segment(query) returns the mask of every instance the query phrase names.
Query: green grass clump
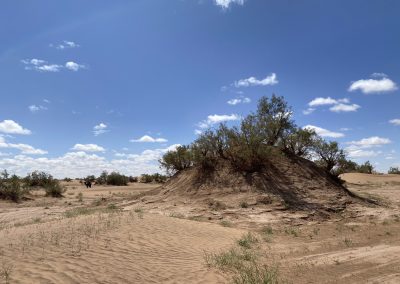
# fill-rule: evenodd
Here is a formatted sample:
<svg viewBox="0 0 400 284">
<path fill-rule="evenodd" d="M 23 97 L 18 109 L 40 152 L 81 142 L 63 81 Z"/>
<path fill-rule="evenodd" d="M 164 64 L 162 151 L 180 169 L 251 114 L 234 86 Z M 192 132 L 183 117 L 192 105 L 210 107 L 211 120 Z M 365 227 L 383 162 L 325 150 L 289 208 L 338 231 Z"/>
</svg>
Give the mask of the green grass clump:
<svg viewBox="0 0 400 284">
<path fill-rule="evenodd" d="M 258 238 L 252 234 L 250 233 L 249 233 L 245 235 L 240 239 L 237 242 L 238 245 L 246 249 L 250 249 L 252 248 L 254 244 L 258 243 Z"/>
</svg>

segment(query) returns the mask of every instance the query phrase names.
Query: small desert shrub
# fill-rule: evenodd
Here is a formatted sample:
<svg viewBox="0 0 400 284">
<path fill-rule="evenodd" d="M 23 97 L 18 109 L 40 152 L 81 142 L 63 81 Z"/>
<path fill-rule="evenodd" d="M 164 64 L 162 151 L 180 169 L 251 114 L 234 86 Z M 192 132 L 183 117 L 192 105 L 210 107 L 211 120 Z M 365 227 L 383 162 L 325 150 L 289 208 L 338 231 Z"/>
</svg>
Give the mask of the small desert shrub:
<svg viewBox="0 0 400 284">
<path fill-rule="evenodd" d="M 261 265 L 257 263 L 253 263 L 251 264 L 247 264 L 243 266 L 233 278 L 233 283 L 238 284 L 278 284 L 278 276 L 277 269 L 270 267 L 266 265 Z"/>
<path fill-rule="evenodd" d="M 349 247 L 353 245 L 353 241 L 351 239 L 347 238 L 346 239 L 345 237 L 344 242 L 347 247 Z"/>
<path fill-rule="evenodd" d="M 82 192 L 79 192 L 77 196 L 79 202 L 82 202 L 83 200 L 83 196 Z"/>
<path fill-rule="evenodd" d="M 44 187 L 46 194 L 46 196 L 56 197 L 57 198 L 63 197 L 63 194 L 66 190 L 58 181 L 54 180 L 52 182 L 45 185 Z"/>
<path fill-rule="evenodd" d="M 254 244 L 258 243 L 258 241 L 257 237 L 250 233 L 249 233 L 245 235 L 240 239 L 237 242 L 238 245 L 246 249 L 251 249 Z"/>
<path fill-rule="evenodd" d="M 232 223 L 230 221 L 226 220 L 222 220 L 220 223 L 221 226 L 226 227 L 232 227 Z"/>
<path fill-rule="evenodd" d="M 129 177 L 129 181 L 130 183 L 134 183 L 138 182 L 138 177 L 130 176 Z"/>
<path fill-rule="evenodd" d="M 62 180 L 65 182 L 70 182 L 73 180 L 71 178 L 67 178 L 67 177 Z"/>
<path fill-rule="evenodd" d="M 224 271 L 231 271 L 238 270 L 242 267 L 244 262 L 250 262 L 254 261 L 257 257 L 253 251 L 237 248 L 232 248 L 227 251 L 222 252 L 218 253 L 205 253 L 205 258 L 206 264 L 210 267 L 215 267 Z"/>
<path fill-rule="evenodd" d="M 109 210 L 116 210 L 119 208 L 114 204 L 112 203 L 108 205 L 107 208 Z"/>
<path fill-rule="evenodd" d="M 285 229 L 285 233 L 289 235 L 291 235 L 295 237 L 298 237 L 299 235 L 299 233 L 297 229 L 293 227 L 289 227 Z"/>
<path fill-rule="evenodd" d="M 169 214 L 169 218 L 170 217 L 181 219 L 185 218 L 185 215 L 181 213 L 176 212 L 172 212 Z"/>
<path fill-rule="evenodd" d="M 246 201 L 242 201 L 240 204 L 240 207 L 243 208 L 248 208 L 249 206 L 247 202 Z"/>
<path fill-rule="evenodd" d="M 8 177 L 8 175 L 3 173 L 3 175 L 0 179 L 0 199 L 12 200 L 12 201 L 16 202 L 20 201 L 23 196 L 28 190 L 28 188 L 24 187 L 21 186 L 21 181 L 19 177 L 15 175 Z"/>
<path fill-rule="evenodd" d="M 208 201 L 208 205 L 211 209 L 212 210 L 218 211 L 219 210 L 224 210 L 226 209 L 226 205 L 225 204 L 221 202 L 216 200 L 211 199 Z"/>
<path fill-rule="evenodd" d="M 399 167 L 390 167 L 389 172 L 388 170 L 388 174 L 399 174 L 400 176 L 400 172 Z"/>
<path fill-rule="evenodd" d="M 64 214 L 66 218 L 71 218 L 83 215 L 88 215 L 92 214 L 96 212 L 96 210 L 83 207 L 78 207 L 80 208 L 76 208 L 66 211 Z"/>
<path fill-rule="evenodd" d="M 140 178 L 140 182 L 145 183 L 163 183 L 167 180 L 167 176 L 159 174 L 160 173 L 157 173 L 153 174 L 142 174 Z"/>
<path fill-rule="evenodd" d="M 266 205 L 271 204 L 273 203 L 273 199 L 269 196 L 260 196 L 262 197 L 258 197 L 256 201 L 257 203 L 258 205 L 258 203 Z"/>
<path fill-rule="evenodd" d="M 129 179 L 128 177 L 117 172 L 111 172 L 107 177 L 107 183 L 108 185 L 125 186 L 128 184 Z"/>
<path fill-rule="evenodd" d="M 31 187 L 44 187 L 50 184 L 54 183 L 55 179 L 49 174 L 45 172 L 35 171 L 29 174 L 24 178 L 24 182 L 26 186 Z"/>
</svg>

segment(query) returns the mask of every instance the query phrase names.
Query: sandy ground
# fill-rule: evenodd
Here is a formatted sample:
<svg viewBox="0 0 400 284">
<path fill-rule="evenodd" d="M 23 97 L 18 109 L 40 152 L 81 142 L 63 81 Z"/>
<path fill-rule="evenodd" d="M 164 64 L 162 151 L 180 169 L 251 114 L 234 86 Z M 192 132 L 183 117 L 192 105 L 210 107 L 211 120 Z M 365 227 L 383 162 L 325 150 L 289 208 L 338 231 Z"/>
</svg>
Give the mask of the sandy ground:
<svg viewBox="0 0 400 284">
<path fill-rule="evenodd" d="M 205 252 L 217 252 L 227 250 L 242 236 L 249 231 L 258 236 L 260 242 L 258 250 L 263 256 L 264 262 L 278 268 L 279 277 L 283 283 L 400 283 L 400 175 L 377 175 L 347 174 L 343 176 L 352 192 L 382 200 L 383 206 L 352 204 L 343 212 L 336 213 L 327 219 L 317 219 L 303 212 L 291 212 L 275 205 L 252 206 L 253 195 L 234 195 L 229 206 L 218 208 L 195 208 L 191 200 L 175 200 L 160 202 L 148 196 L 142 197 L 143 193 L 156 190 L 159 185 L 132 184 L 126 187 L 95 186 L 89 191 L 76 181 L 66 184 L 68 189 L 63 199 L 46 198 L 41 191 L 35 192 L 30 200 L 17 204 L 0 201 L 0 282 L 9 283 L 230 283 L 231 275 L 207 266 L 204 259 Z M 243 209 L 239 204 L 245 197 L 250 205 Z M 268 235 L 261 230 L 269 228 Z M 218 201 L 218 196 L 213 196 L 214 200 Z"/>
</svg>

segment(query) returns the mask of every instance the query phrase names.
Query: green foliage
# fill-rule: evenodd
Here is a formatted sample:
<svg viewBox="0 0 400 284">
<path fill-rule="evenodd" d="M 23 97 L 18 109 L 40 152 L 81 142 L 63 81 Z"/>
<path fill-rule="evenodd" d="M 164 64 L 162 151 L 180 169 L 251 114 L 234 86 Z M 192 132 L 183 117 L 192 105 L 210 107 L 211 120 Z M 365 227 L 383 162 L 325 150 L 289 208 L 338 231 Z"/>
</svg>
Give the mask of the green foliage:
<svg viewBox="0 0 400 284">
<path fill-rule="evenodd" d="M 46 194 L 46 196 L 49 196 L 58 198 L 63 197 L 63 193 L 67 190 L 59 183 L 59 181 L 53 179 L 52 181 L 47 183 L 44 187 Z"/>
<path fill-rule="evenodd" d="M 96 181 L 96 177 L 94 175 L 91 175 L 87 176 L 84 180 L 85 182 L 89 182 L 94 183 L 92 182 Z"/>
<path fill-rule="evenodd" d="M 162 168 L 166 168 L 165 169 L 169 174 L 173 174 L 178 171 L 180 171 L 189 167 L 192 165 L 192 153 L 189 146 L 179 146 L 173 151 L 169 151 L 165 154 L 164 154 L 162 158 L 159 162 L 160 162 Z"/>
<path fill-rule="evenodd" d="M 317 135 L 316 135 L 315 131 L 308 129 L 304 129 L 298 128 L 291 133 L 287 133 L 283 137 L 281 141 L 282 147 L 285 152 L 302 157 L 306 158 L 310 157 L 311 151 L 314 146 L 316 142 Z"/>
<path fill-rule="evenodd" d="M 400 172 L 399 167 L 390 167 L 389 172 L 388 170 L 388 174 L 400 174 Z"/>
<path fill-rule="evenodd" d="M 329 141 L 331 142 L 324 141 L 323 139 L 319 138 L 314 145 L 314 150 L 317 155 L 319 159 L 317 162 L 321 167 L 325 168 L 326 171 L 335 174 L 334 172 L 334 168 L 339 164 L 339 161 L 341 161 L 345 159 L 345 155 L 343 150 L 340 149 L 337 142 Z"/>
<path fill-rule="evenodd" d="M 129 179 L 128 177 L 117 172 L 113 172 L 107 175 L 107 179 L 106 181 L 107 185 L 124 186 L 128 185 Z"/>
<path fill-rule="evenodd" d="M 163 183 L 167 180 L 167 176 L 159 174 L 160 173 L 156 173 L 154 174 L 142 174 L 140 178 L 140 181 L 143 183 L 153 183 L 151 182 L 159 183 Z"/>
<path fill-rule="evenodd" d="M 365 163 L 358 166 L 357 172 L 361 173 L 372 174 L 374 169 L 373 165 L 368 161 L 366 162 Z"/>
<path fill-rule="evenodd" d="M 23 196 L 28 190 L 28 189 L 21 186 L 21 180 L 18 176 L 14 175 L 10 177 L 6 170 L 0 174 L 0 199 L 2 199 L 11 200 L 15 202 L 19 202 Z"/>
<path fill-rule="evenodd" d="M 97 185 L 98 184 L 103 185 L 107 184 L 107 181 L 108 175 L 107 171 L 103 171 L 100 175 L 100 176 L 95 179 Z"/>
<path fill-rule="evenodd" d="M 72 180 L 73 179 L 67 177 L 62 180 L 65 182 L 71 182 Z"/>
<path fill-rule="evenodd" d="M 327 142 L 317 136 L 313 130 L 298 128 L 292 119 L 292 111 L 283 97 L 272 95 L 271 98 L 263 97 L 259 100 L 256 112 L 248 115 L 242 119 L 240 125 L 229 128 L 225 124 L 221 124 L 218 128 L 207 130 L 200 135 L 191 145 L 178 147 L 175 151 L 170 151 L 165 154 L 160 161 L 161 167 L 173 174 L 192 166 L 197 166 L 204 170 L 213 170 L 219 163 L 226 161 L 230 163 L 234 169 L 241 172 L 250 173 L 261 171 L 271 159 L 273 155 L 284 153 L 307 158 L 318 156 L 318 162 L 323 168 L 332 173 L 339 163 L 345 156 L 343 150 L 341 150 L 336 142 Z"/>
<path fill-rule="evenodd" d="M 36 171 L 33 172 L 29 174 L 24 178 L 24 182 L 26 186 L 31 187 L 44 187 L 48 185 L 48 184 L 52 184 L 54 182 L 54 178 L 49 174 L 44 172 Z"/>
<path fill-rule="evenodd" d="M 138 177 L 130 176 L 129 177 L 129 181 L 130 183 L 134 183 L 138 182 Z"/>
</svg>

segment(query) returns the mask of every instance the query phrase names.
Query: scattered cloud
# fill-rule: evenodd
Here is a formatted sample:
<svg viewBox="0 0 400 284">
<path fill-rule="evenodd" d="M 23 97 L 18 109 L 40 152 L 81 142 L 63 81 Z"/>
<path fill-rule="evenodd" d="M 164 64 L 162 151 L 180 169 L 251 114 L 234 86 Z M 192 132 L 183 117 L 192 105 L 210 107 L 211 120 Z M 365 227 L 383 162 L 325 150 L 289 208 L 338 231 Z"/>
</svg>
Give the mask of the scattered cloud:
<svg viewBox="0 0 400 284">
<path fill-rule="evenodd" d="M 360 107 L 359 105 L 355 104 L 344 104 L 340 103 L 340 104 L 335 105 L 330 108 L 329 107 L 330 111 L 335 112 L 352 112 L 357 111 Z"/>
<path fill-rule="evenodd" d="M 47 110 L 48 108 L 41 105 L 31 105 L 27 108 L 33 113 L 36 113 L 43 110 Z"/>
<path fill-rule="evenodd" d="M 40 155 L 47 154 L 48 152 L 44 150 L 34 148 L 33 146 L 26 144 L 18 143 L 20 144 L 10 143 L 6 142 L 4 138 L 0 136 L 0 148 L 4 148 L 15 149 L 20 150 L 22 154 L 36 155 Z"/>
<path fill-rule="evenodd" d="M 303 114 L 307 115 L 315 111 L 317 106 L 324 106 L 331 105 L 333 106 L 329 108 L 330 111 L 335 112 L 352 112 L 356 111 L 360 108 L 361 108 L 359 105 L 355 104 L 350 104 L 350 100 L 348 98 L 336 99 L 329 97 L 323 98 L 325 97 L 317 97 L 308 103 L 309 108 L 303 111 Z"/>
<path fill-rule="evenodd" d="M 241 119 L 241 117 L 240 116 L 236 114 L 226 115 L 220 115 L 214 114 L 216 115 L 209 115 L 206 120 L 201 121 L 198 125 L 199 128 L 204 129 L 208 128 L 216 124 L 229 121 L 236 121 Z"/>
<path fill-rule="evenodd" d="M 93 128 L 93 132 L 95 136 L 97 136 L 105 133 L 109 131 L 107 128 L 109 127 L 104 123 L 100 123 L 100 124 L 94 126 Z"/>
<path fill-rule="evenodd" d="M 13 134 L 30 135 L 31 133 L 31 131 L 27 129 L 24 128 L 16 122 L 12 120 L 5 120 L 1 122 L 0 123 L 0 133 Z"/>
<path fill-rule="evenodd" d="M 355 141 L 346 142 L 349 146 L 345 148 L 345 150 L 350 158 L 358 158 L 375 157 L 382 154 L 382 151 L 376 151 L 370 148 L 379 147 L 392 143 L 391 142 L 391 140 L 387 138 L 383 138 L 376 136 L 372 136 L 374 137 L 365 138 Z"/>
<path fill-rule="evenodd" d="M 72 41 L 68 41 L 64 40 L 63 43 L 59 44 L 49 44 L 49 47 L 55 48 L 59 50 L 62 50 L 71 48 L 75 48 L 80 47 L 80 45 Z"/>
<path fill-rule="evenodd" d="M 319 127 L 312 125 L 307 125 L 303 127 L 303 129 L 307 129 L 314 130 L 318 135 L 322 137 L 339 138 L 344 137 L 344 135 L 343 133 L 335 132 Z"/>
<path fill-rule="evenodd" d="M 350 158 L 363 158 L 374 157 L 378 156 L 382 152 L 370 150 L 365 150 L 357 148 L 351 147 L 349 147 L 345 149 L 345 150 L 347 154 Z"/>
<path fill-rule="evenodd" d="M 75 72 L 81 69 L 85 69 L 86 68 L 85 65 L 79 64 L 72 61 L 70 61 L 65 63 L 65 68 L 69 69 L 67 70 L 75 71 Z"/>
<path fill-rule="evenodd" d="M 223 9 L 228 9 L 231 4 L 234 4 L 243 5 L 245 1 L 243 0 L 214 0 L 214 3 L 218 6 L 219 6 Z"/>
<path fill-rule="evenodd" d="M 138 139 L 133 139 L 129 141 L 133 142 L 150 143 L 164 143 L 168 141 L 167 139 L 163 138 L 154 138 L 148 135 L 145 135 Z"/>
<path fill-rule="evenodd" d="M 262 79 L 260 80 L 254 77 L 250 77 L 246 79 L 241 79 L 235 82 L 234 85 L 236 87 L 240 87 L 259 86 L 263 86 L 279 84 L 278 83 L 277 77 L 275 73 L 273 73 Z"/>
<path fill-rule="evenodd" d="M 22 176 L 29 172 L 39 169 L 49 173 L 57 178 L 70 177 L 83 177 L 91 174 L 98 175 L 104 170 L 109 171 L 117 171 L 123 174 L 137 176 L 144 173 L 152 173 L 159 172 L 159 165 L 158 161 L 164 153 L 170 150 L 174 150 L 180 144 L 176 144 L 165 148 L 150 150 L 146 150 L 138 154 L 128 154 L 123 157 L 118 157 L 115 159 L 107 159 L 94 153 L 88 153 L 84 151 L 73 152 L 69 152 L 59 157 L 51 158 L 43 157 L 39 158 L 35 158 L 24 155 L 19 155 L 12 157 L 5 157 L 0 160 L 0 168 L 6 168 L 11 172 L 15 173 Z"/>
<path fill-rule="evenodd" d="M 65 68 L 71 71 L 77 71 L 81 69 L 85 69 L 86 67 L 85 65 L 79 64 L 75 62 L 71 61 L 66 62 L 64 65 L 56 64 L 51 64 L 44 60 L 33 58 L 35 59 L 25 59 L 20 61 L 25 65 L 25 70 L 32 70 L 40 72 L 58 72 Z"/>
<path fill-rule="evenodd" d="M 72 150 L 78 151 L 89 152 L 105 152 L 105 149 L 102 147 L 98 145 L 94 144 L 75 144 Z"/>
<path fill-rule="evenodd" d="M 311 108 L 307 108 L 307 109 L 302 111 L 304 115 L 308 115 L 312 113 L 317 109 L 313 108 L 309 107 Z"/>
<path fill-rule="evenodd" d="M 372 76 L 373 77 L 377 79 L 363 79 L 352 82 L 348 90 L 350 92 L 358 90 L 365 94 L 372 94 L 383 93 L 393 91 L 398 89 L 398 88 L 395 82 L 388 78 L 386 74 L 382 73 L 373 73 Z"/>
<path fill-rule="evenodd" d="M 244 104 L 252 102 L 251 101 L 251 99 L 247 97 L 238 97 L 240 98 L 236 98 L 228 100 L 227 103 L 230 105 Z"/>
<path fill-rule="evenodd" d="M 376 136 L 371 136 L 373 137 L 366 138 L 356 141 L 352 141 L 345 143 L 348 144 L 359 147 L 364 148 L 378 147 L 383 145 L 390 144 L 391 142 L 391 140 L 387 138 L 383 138 Z"/>
<path fill-rule="evenodd" d="M 388 122 L 396 126 L 400 126 L 400 119 L 393 119 Z"/>
</svg>

